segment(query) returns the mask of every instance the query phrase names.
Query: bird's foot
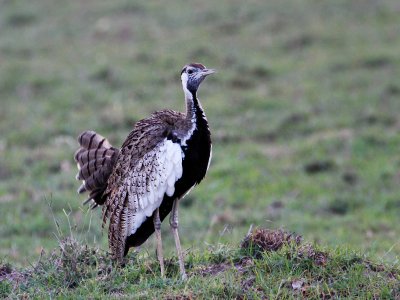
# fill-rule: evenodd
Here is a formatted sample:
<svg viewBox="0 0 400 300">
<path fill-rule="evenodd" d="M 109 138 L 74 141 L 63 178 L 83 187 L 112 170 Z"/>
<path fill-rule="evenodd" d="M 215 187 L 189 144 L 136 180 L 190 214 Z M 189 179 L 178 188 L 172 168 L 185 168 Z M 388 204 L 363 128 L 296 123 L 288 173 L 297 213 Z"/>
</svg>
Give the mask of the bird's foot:
<svg viewBox="0 0 400 300">
<path fill-rule="evenodd" d="M 184 274 L 181 274 L 181 280 L 183 281 L 187 281 L 188 277 L 186 273 L 182 273 Z"/>
</svg>

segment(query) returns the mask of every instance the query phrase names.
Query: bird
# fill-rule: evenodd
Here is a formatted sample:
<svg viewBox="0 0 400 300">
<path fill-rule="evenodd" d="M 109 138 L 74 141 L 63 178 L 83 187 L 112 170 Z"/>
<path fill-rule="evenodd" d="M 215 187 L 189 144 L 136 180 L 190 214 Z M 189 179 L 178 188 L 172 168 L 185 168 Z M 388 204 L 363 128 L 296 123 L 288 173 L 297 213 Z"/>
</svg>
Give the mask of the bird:
<svg viewBox="0 0 400 300">
<path fill-rule="evenodd" d="M 112 258 L 122 262 L 131 247 L 139 247 L 155 232 L 157 257 L 159 261 L 161 277 L 165 276 L 161 231 L 161 223 L 170 213 L 169 222 L 175 242 L 181 277 L 184 281 L 187 278 L 178 230 L 179 225 L 178 210 L 180 201 L 198 184 L 203 180 L 209 168 L 212 155 L 211 135 L 207 118 L 197 95 L 200 85 L 207 76 L 213 74 L 216 70 L 207 68 L 201 63 L 191 63 L 184 66 L 181 72 L 181 80 L 187 112 L 178 112 L 168 109 L 154 112 L 148 117 L 136 122 L 133 128 L 120 148 L 113 147 L 107 139 L 94 131 L 84 131 L 78 136 L 79 147 L 74 156 L 78 169 L 77 180 L 82 180 L 78 193 L 89 192 L 89 197 L 83 204 L 91 203 L 91 208 L 102 206 L 103 229 L 108 223 L 108 240 Z"/>
</svg>

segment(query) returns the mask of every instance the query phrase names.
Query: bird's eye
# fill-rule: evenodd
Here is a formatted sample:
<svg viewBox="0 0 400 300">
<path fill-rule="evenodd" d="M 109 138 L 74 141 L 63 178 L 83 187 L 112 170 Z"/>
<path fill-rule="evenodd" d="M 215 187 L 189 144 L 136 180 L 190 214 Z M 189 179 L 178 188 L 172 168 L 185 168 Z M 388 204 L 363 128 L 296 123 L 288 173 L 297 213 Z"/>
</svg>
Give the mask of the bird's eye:
<svg viewBox="0 0 400 300">
<path fill-rule="evenodd" d="M 191 70 L 190 68 L 187 72 L 188 74 L 192 74 L 193 72 L 192 68 Z"/>
</svg>

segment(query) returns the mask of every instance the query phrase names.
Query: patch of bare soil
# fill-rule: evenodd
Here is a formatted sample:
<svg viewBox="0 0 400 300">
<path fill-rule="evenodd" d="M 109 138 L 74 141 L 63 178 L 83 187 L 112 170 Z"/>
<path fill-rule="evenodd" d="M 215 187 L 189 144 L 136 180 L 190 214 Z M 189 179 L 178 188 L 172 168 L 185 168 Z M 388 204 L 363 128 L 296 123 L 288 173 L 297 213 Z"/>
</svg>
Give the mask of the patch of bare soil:
<svg viewBox="0 0 400 300">
<path fill-rule="evenodd" d="M 226 271 L 230 269 L 235 268 L 235 270 L 241 273 L 244 273 L 248 271 L 249 267 L 253 266 L 254 263 L 252 258 L 248 257 L 242 259 L 238 262 L 234 264 L 233 264 L 229 262 L 225 262 L 204 266 L 202 266 L 193 272 L 202 276 L 214 276 L 218 274 Z"/>
<path fill-rule="evenodd" d="M 184 294 L 180 295 L 168 296 L 164 299 L 169 300 L 189 300 L 196 299 L 196 297 L 193 297 L 191 294 L 187 295 Z"/>
</svg>

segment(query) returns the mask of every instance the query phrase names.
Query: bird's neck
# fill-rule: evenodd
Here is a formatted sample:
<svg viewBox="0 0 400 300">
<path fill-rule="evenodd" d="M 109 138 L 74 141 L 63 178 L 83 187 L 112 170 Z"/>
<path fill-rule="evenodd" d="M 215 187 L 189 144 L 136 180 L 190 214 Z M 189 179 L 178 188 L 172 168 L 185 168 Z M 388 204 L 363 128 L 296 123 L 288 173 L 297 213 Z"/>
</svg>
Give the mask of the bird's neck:
<svg viewBox="0 0 400 300">
<path fill-rule="evenodd" d="M 205 137 L 209 139 L 210 133 L 207 119 L 199 101 L 195 93 L 190 93 L 190 94 L 185 91 L 185 97 L 187 109 L 186 113 L 187 133 L 185 137 L 181 141 L 181 146 L 187 146 L 187 141 L 193 139 L 194 135 Z"/>
<path fill-rule="evenodd" d="M 205 117 L 204 111 L 202 107 L 200 102 L 197 97 L 196 92 L 194 92 L 188 91 L 190 92 L 185 92 L 186 110 L 186 119 L 192 121 L 190 122 L 196 123 L 199 121 L 199 117 L 206 120 Z"/>
</svg>

